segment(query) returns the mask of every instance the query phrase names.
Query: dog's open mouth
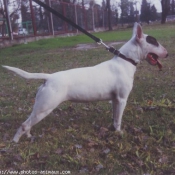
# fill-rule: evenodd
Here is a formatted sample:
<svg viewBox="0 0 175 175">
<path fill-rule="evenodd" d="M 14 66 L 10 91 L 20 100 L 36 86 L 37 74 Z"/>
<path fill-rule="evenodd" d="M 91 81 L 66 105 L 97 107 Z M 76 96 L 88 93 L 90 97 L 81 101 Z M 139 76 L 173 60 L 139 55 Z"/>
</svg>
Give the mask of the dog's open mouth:
<svg viewBox="0 0 175 175">
<path fill-rule="evenodd" d="M 158 60 L 158 56 L 156 54 L 152 53 L 148 53 L 148 54 L 146 59 L 148 63 L 154 66 L 158 65 L 159 69 L 161 70 L 162 69 L 162 65 L 160 61 Z"/>
</svg>

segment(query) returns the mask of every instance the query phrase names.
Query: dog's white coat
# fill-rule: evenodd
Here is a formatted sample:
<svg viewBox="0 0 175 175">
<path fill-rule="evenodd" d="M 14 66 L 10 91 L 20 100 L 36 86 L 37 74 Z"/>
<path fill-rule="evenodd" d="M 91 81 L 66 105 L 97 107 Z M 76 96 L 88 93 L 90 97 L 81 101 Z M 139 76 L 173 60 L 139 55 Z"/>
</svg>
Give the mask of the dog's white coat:
<svg viewBox="0 0 175 175">
<path fill-rule="evenodd" d="M 29 73 L 20 69 L 7 66 L 3 66 L 10 70 L 27 79 L 44 79 L 47 81 L 42 85 L 41 85 L 38 91 L 32 113 L 26 121 L 22 125 L 18 130 L 13 140 L 16 142 L 18 142 L 21 136 L 26 133 L 29 138 L 31 136 L 30 131 L 31 127 L 40 121 L 48 115 L 54 109 L 61 103 L 67 100 L 77 102 L 84 102 L 106 100 L 111 100 L 113 104 L 113 110 L 114 126 L 117 131 L 121 131 L 121 122 L 123 113 L 128 97 L 133 86 L 134 74 L 136 70 L 136 66 L 132 65 L 131 63 L 120 58 L 121 57 L 114 56 L 114 58 L 110 60 L 97 65 L 92 67 L 78 68 L 59 72 L 51 74 L 37 73 Z M 137 63 L 138 63 L 147 56 L 148 53 L 154 53 L 161 58 L 165 58 L 167 56 L 167 52 L 165 48 L 159 44 L 159 46 L 157 47 L 151 44 L 147 43 L 145 39 L 147 35 L 143 34 L 141 26 L 139 24 L 135 23 L 133 30 L 133 36 L 126 44 L 121 47 L 120 52 L 127 57 L 133 59 Z"/>
</svg>

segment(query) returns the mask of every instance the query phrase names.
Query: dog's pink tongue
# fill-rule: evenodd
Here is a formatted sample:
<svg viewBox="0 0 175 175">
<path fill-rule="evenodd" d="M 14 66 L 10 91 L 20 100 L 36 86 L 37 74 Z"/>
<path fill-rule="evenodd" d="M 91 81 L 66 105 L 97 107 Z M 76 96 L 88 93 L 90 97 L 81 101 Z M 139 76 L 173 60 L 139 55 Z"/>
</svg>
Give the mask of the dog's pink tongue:
<svg viewBox="0 0 175 175">
<path fill-rule="evenodd" d="M 149 58 L 150 62 L 150 64 L 155 65 L 157 64 L 157 60 L 153 59 L 151 55 L 149 54 L 146 56 Z"/>
<path fill-rule="evenodd" d="M 157 62 L 160 72 L 162 69 L 162 65 L 160 61 L 158 59 Z"/>
<path fill-rule="evenodd" d="M 162 70 L 162 66 L 161 62 L 157 59 L 158 60 L 154 60 L 151 55 L 148 54 L 148 59 L 149 57 L 150 62 L 152 65 L 156 65 L 157 64 L 159 68 L 159 70 Z"/>
</svg>

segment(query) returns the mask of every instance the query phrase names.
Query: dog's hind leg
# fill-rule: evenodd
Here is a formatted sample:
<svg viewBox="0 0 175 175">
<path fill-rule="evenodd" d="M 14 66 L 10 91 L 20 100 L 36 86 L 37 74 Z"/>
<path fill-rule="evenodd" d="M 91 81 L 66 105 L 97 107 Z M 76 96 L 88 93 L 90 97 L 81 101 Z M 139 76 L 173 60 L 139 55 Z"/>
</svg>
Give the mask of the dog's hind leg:
<svg viewBox="0 0 175 175">
<path fill-rule="evenodd" d="M 18 130 L 13 139 L 14 142 L 18 142 L 20 138 L 24 133 L 25 135 L 26 133 L 27 137 L 31 137 L 30 131 L 33 125 L 37 124 L 40 121 L 44 118 L 50 113 L 51 113 L 53 109 L 52 109 L 45 111 L 38 114 L 37 115 L 32 112 L 32 113 L 29 117 L 21 126 Z"/>
<path fill-rule="evenodd" d="M 23 134 L 25 134 L 29 137 L 31 137 L 30 130 L 32 127 L 43 119 L 56 108 L 59 104 L 65 100 L 65 95 L 63 92 L 58 95 L 56 95 L 55 91 L 51 88 L 53 87 L 43 85 L 43 86 L 40 87 L 38 93 L 37 93 L 35 102 L 32 113 L 31 114 L 28 119 L 24 122 L 18 130 L 13 139 L 14 142 L 18 142 L 20 138 Z"/>
</svg>

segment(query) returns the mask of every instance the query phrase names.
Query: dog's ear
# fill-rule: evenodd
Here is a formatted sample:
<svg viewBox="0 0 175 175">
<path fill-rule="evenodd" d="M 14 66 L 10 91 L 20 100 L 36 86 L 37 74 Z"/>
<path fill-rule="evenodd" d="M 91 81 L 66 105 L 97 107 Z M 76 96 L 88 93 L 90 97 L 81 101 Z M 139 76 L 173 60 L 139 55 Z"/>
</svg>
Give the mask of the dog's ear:
<svg viewBox="0 0 175 175">
<path fill-rule="evenodd" d="M 136 39 L 138 41 L 143 37 L 143 33 L 141 25 L 137 23 L 135 23 L 134 26 L 133 31 L 133 35 Z"/>
</svg>

